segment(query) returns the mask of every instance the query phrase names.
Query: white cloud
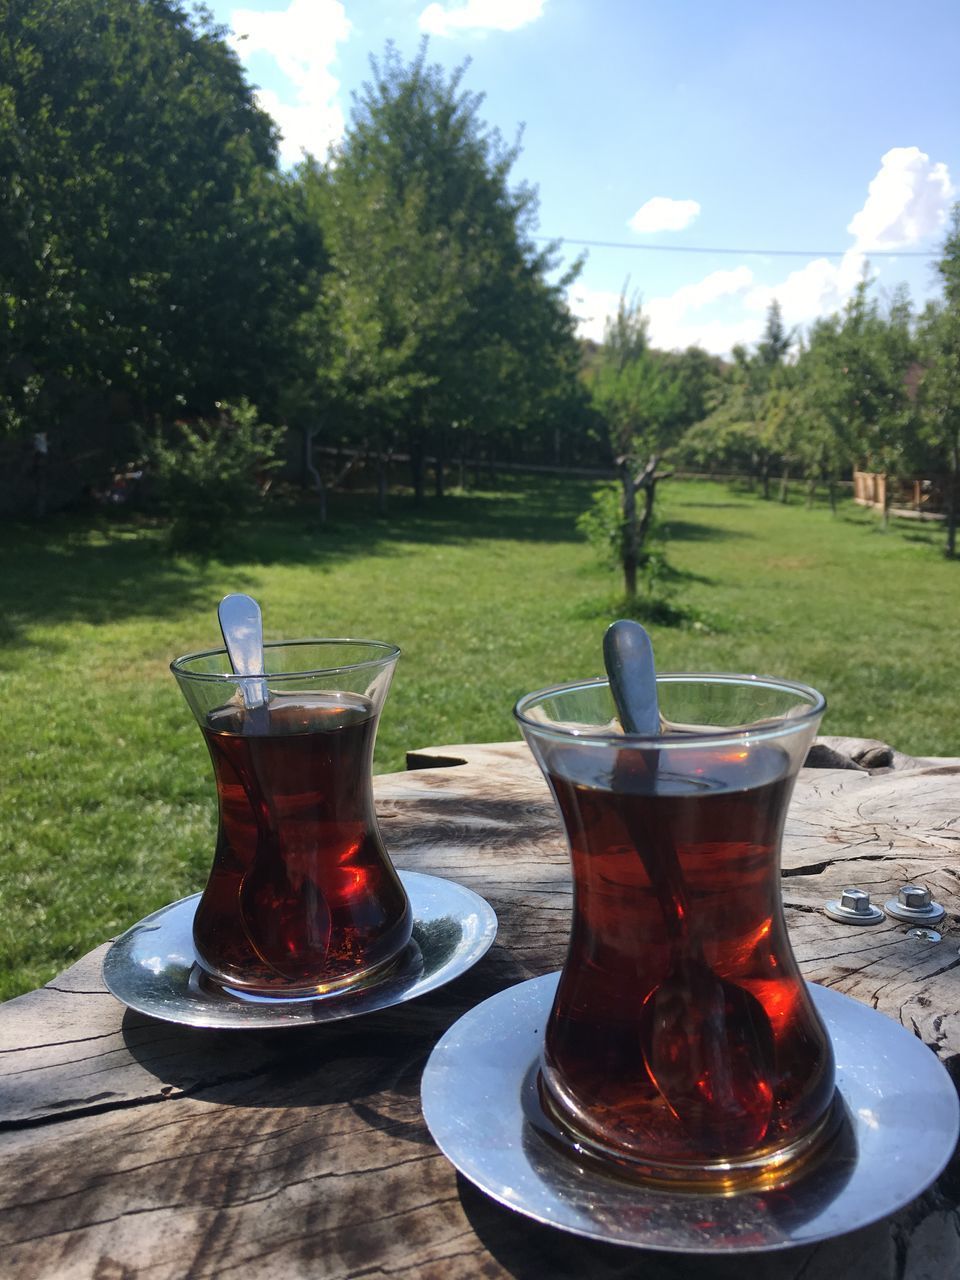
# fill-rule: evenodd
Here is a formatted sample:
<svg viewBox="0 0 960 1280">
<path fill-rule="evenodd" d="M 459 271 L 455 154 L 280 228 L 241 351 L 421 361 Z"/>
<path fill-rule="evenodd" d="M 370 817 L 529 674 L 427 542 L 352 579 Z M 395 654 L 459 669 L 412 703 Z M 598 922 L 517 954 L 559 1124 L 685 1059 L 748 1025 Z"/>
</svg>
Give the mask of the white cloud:
<svg viewBox="0 0 960 1280">
<path fill-rule="evenodd" d="M 701 205 L 695 200 L 676 200 L 668 197 L 658 196 L 647 200 L 629 220 L 627 225 L 636 232 L 645 233 L 664 231 L 679 231 L 689 226 L 700 213 Z"/>
<path fill-rule="evenodd" d="M 856 247 L 862 250 L 899 248 L 914 244 L 940 231 L 946 224 L 949 209 L 955 191 L 944 163 L 931 164 L 929 156 L 915 146 L 893 148 L 882 156 L 880 169 L 869 185 L 869 194 L 863 207 L 854 216 L 846 229 L 856 238 Z"/>
<path fill-rule="evenodd" d="M 752 345 L 761 337 L 766 311 L 774 298 L 780 303 L 786 326 L 805 328 L 818 318 L 838 312 L 849 301 L 865 270 L 871 250 L 903 248 L 942 232 L 957 192 L 944 163 L 933 163 L 918 147 L 892 148 L 881 159 L 880 168 L 869 184 L 865 205 L 852 217 L 847 229 L 855 241 L 839 260 L 813 259 L 773 283 L 759 283 L 748 265 L 714 272 L 667 295 L 643 300 L 652 344 L 663 349 L 679 349 L 695 343 L 716 354 L 727 355 L 737 343 Z M 576 290 L 589 306 L 570 305 L 580 319 L 579 333 L 601 341 L 606 318 L 615 314 L 620 295 L 580 289 Z M 649 201 L 630 222 L 635 228 L 636 219 L 655 201 Z"/>
<path fill-rule="evenodd" d="M 740 266 L 731 270 L 717 270 L 700 281 L 683 287 L 670 296 L 642 300 L 642 308 L 650 323 L 650 337 L 653 345 L 666 349 L 686 346 L 699 340 L 699 334 L 712 327 L 718 329 L 716 322 L 697 322 L 690 318 L 728 297 L 742 297 L 753 287 L 754 275 L 748 267 Z M 618 292 L 595 290 L 576 284 L 569 291 L 568 300 L 571 310 L 578 320 L 578 334 L 599 342 L 603 340 L 607 319 L 616 314 L 621 296 Z M 755 320 L 751 318 L 743 322 L 752 334 L 756 326 Z M 728 351 L 732 342 L 720 347 L 708 346 L 710 350 Z M 731 341 L 749 340 L 735 337 Z"/>
<path fill-rule="evenodd" d="M 748 266 L 741 265 L 732 269 L 714 271 L 699 281 L 682 287 L 669 296 L 651 298 L 643 307 L 650 320 L 650 338 L 653 345 L 665 349 L 683 348 L 694 343 L 699 343 L 711 351 L 728 352 L 735 343 L 749 340 L 748 333 L 752 333 L 757 324 L 752 316 L 731 323 L 725 317 L 730 311 L 729 300 L 743 300 L 754 285 L 754 274 Z"/>
<path fill-rule="evenodd" d="M 322 157 L 330 146 L 341 138 L 344 127 L 343 114 L 336 100 L 339 82 L 329 69 L 336 59 L 338 43 L 346 39 L 352 29 L 341 0 L 291 0 L 287 10 L 267 11 L 240 9 L 231 12 L 231 23 L 234 32 L 230 42 L 241 59 L 262 51 L 274 58 L 281 73 L 291 82 L 292 101 L 283 99 L 275 90 L 259 90 L 257 96 L 259 104 L 274 118 L 283 135 L 280 151 L 284 163 L 295 163 L 305 150 Z"/>
<path fill-rule="evenodd" d="M 753 273 L 749 267 L 741 265 L 733 269 L 713 271 L 701 280 L 691 285 L 683 286 L 670 296 L 669 303 L 679 311 L 698 310 L 724 297 L 733 296 L 743 296 L 753 283 Z M 660 302 L 668 301 L 662 298 Z"/>
<path fill-rule="evenodd" d="M 822 258 L 811 261 L 774 284 L 757 283 L 753 269 L 744 264 L 712 272 L 692 284 L 685 285 L 670 294 L 642 299 L 643 311 L 648 318 L 651 344 L 663 350 L 681 349 L 696 344 L 717 355 L 728 355 L 735 344 L 753 345 L 761 335 L 767 309 L 774 298 L 780 303 L 786 327 L 804 327 L 820 316 L 829 314 L 841 308 L 851 295 L 861 275 L 866 260 L 863 254 L 851 249 L 838 264 Z M 620 294 L 574 286 L 569 299 L 581 336 L 602 341 L 606 319 L 616 313 Z"/>
<path fill-rule="evenodd" d="M 804 326 L 821 316 L 829 315 L 838 310 L 848 301 L 861 278 L 867 262 L 865 255 L 856 248 L 845 253 L 838 263 L 824 258 L 815 259 L 787 275 L 784 279 L 773 285 L 757 285 L 744 296 L 744 307 L 759 316 L 764 316 L 774 298 L 780 303 L 787 326 Z"/>
<path fill-rule="evenodd" d="M 867 259 L 858 249 L 849 250 L 838 263 L 824 258 L 814 259 L 772 284 L 756 282 L 754 272 L 744 264 L 729 270 L 714 271 L 696 283 L 684 286 L 667 296 L 651 298 L 644 308 L 650 319 L 650 337 L 654 345 L 664 349 L 681 349 L 696 343 L 718 355 L 728 355 L 735 344 L 752 345 L 759 340 L 769 305 L 775 298 L 780 304 L 786 327 L 806 328 L 812 321 L 841 309 L 851 296 L 862 275 Z"/>
<path fill-rule="evenodd" d="M 489 30 L 511 31 L 518 29 L 542 16 L 546 0 L 468 0 L 455 8 L 438 3 L 432 3 L 421 12 L 419 19 L 420 30 L 429 34 L 444 37 L 459 32 L 477 32 Z"/>
</svg>

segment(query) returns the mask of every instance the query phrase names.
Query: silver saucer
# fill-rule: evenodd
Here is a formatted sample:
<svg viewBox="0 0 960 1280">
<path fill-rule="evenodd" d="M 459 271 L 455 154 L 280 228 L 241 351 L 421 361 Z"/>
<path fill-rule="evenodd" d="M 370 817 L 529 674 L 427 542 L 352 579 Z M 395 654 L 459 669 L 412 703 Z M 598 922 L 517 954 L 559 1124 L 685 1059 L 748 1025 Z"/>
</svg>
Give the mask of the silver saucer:
<svg viewBox="0 0 960 1280">
<path fill-rule="evenodd" d="M 104 958 L 103 975 L 106 986 L 120 1001 L 135 1011 L 163 1020 L 193 1026 L 221 1029 L 260 1029 L 307 1025 L 344 1020 L 406 1002 L 448 983 L 474 965 L 490 948 L 497 933 L 497 917 L 485 899 L 458 883 L 423 873 L 400 871 L 399 876 L 409 897 L 414 918 L 412 939 L 398 966 L 383 978 L 367 986 L 318 998 L 256 997 L 218 987 L 207 979 L 196 963 L 192 937 L 192 922 L 200 895 L 184 898 L 144 918 L 118 938 Z"/>
<path fill-rule="evenodd" d="M 448 1030 L 432 1052 L 422 1079 L 422 1105 L 427 1126 L 441 1151 L 465 1177 L 498 1202 L 530 1218 L 588 1238 L 649 1249 L 701 1254 L 773 1250 L 819 1242 L 880 1220 L 912 1201 L 938 1177 L 952 1156 L 960 1129 L 960 1107 L 955 1087 L 932 1051 L 893 1020 L 846 996 L 811 983 L 813 999 L 830 1032 L 836 1054 L 838 1091 L 846 1112 L 846 1130 L 831 1151 L 807 1176 L 782 1189 L 731 1196 L 664 1191 L 586 1170 L 572 1156 L 554 1149 L 524 1117 L 535 1082 L 540 1045 L 559 975 L 551 974 L 508 988 L 473 1008 Z"/>
</svg>

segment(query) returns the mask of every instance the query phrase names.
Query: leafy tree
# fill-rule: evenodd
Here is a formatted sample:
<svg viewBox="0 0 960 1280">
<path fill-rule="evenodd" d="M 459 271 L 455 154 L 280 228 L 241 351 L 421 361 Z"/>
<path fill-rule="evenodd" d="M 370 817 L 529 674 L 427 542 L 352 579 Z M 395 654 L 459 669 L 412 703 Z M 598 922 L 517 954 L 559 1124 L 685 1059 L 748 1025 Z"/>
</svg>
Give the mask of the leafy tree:
<svg viewBox="0 0 960 1280">
<path fill-rule="evenodd" d="M 842 475 L 852 464 L 857 448 L 854 421 L 850 414 L 845 394 L 847 389 L 844 370 L 850 367 L 845 361 L 840 338 L 841 318 L 837 315 L 813 323 L 807 346 L 801 353 L 798 365 L 799 389 L 799 411 L 802 424 L 801 458 L 808 485 L 808 496 L 811 503 L 817 479 L 826 479 L 832 509 L 836 512 L 838 483 Z"/>
<path fill-rule="evenodd" d="M 919 335 L 922 369 L 918 385 L 918 402 L 921 438 L 929 446 L 947 478 L 946 506 L 947 524 L 946 555 L 952 558 L 956 555 L 956 533 L 960 503 L 960 204 L 953 209 L 951 228 L 946 238 L 938 267 L 944 286 L 943 304 L 930 304 L 921 319 Z"/>
<path fill-rule="evenodd" d="M 885 519 L 892 499 L 894 478 L 908 471 L 912 458 L 914 415 L 908 375 L 915 354 L 911 332 L 909 304 L 904 294 L 897 294 L 886 316 L 877 302 L 868 297 L 869 282 L 863 279 L 842 314 L 816 323 L 798 369 L 803 380 L 804 420 L 811 424 L 824 452 L 833 503 L 836 475 L 853 463 L 887 475 Z"/>
<path fill-rule="evenodd" d="M 777 299 L 773 299 L 768 309 L 763 337 L 757 346 L 756 359 L 760 366 L 770 370 L 778 368 L 784 364 L 794 340 L 794 334 L 785 329 L 782 318 L 782 310 Z"/>
<path fill-rule="evenodd" d="M 289 337 L 288 320 L 298 282 L 297 243 L 284 211 L 283 185 L 275 174 L 275 127 L 255 103 L 238 61 L 206 16 L 192 17 L 174 0 L 0 0 L 0 304 L 0 339 L 4 349 L 2 394 L 9 422 L 31 378 L 42 385 L 30 414 L 49 426 L 91 391 L 110 396 L 132 417 L 210 410 L 221 397 L 273 397 Z"/>
<path fill-rule="evenodd" d="M 721 391 L 725 369 L 724 361 L 697 346 L 691 346 L 683 351 L 656 352 L 659 362 L 675 388 L 672 417 L 667 427 L 667 434 L 671 440 L 678 439 L 689 427 L 701 421 L 713 408 Z"/>
<path fill-rule="evenodd" d="M 734 347 L 732 364 L 718 390 L 715 406 L 703 422 L 692 430 L 684 440 L 681 453 L 700 461 L 721 461 L 741 467 L 760 479 L 764 498 L 769 498 L 771 473 L 778 462 L 788 462 L 794 447 L 794 415 L 788 411 L 790 400 L 787 390 L 789 376 L 785 361 L 794 337 L 784 330 L 779 304 L 774 300 L 769 308 L 763 337 L 753 353 L 741 345 Z M 781 493 L 785 494 L 785 476 L 781 484 Z"/>
<path fill-rule="evenodd" d="M 322 292 L 300 327 L 311 359 L 301 384 L 306 393 L 298 417 L 307 416 L 306 430 L 331 442 L 336 439 L 376 462 L 381 512 L 385 509 L 387 470 L 413 402 L 436 386 L 436 377 L 424 369 L 419 358 L 424 337 L 443 328 L 444 308 L 456 286 L 458 255 L 430 254 L 421 234 L 424 194 L 420 187 L 407 188 L 398 204 L 383 173 L 366 173 L 359 191 L 344 174 L 308 164 L 299 177 L 316 190 L 319 215 L 332 265 Z M 432 283 L 426 277 L 428 267 L 433 270 Z"/>
<path fill-rule="evenodd" d="M 335 277 L 329 315 L 343 340 L 336 366 L 346 373 L 352 362 L 378 371 L 369 403 L 347 377 L 334 379 L 340 405 L 373 421 L 372 431 L 389 440 L 402 424 L 413 463 L 415 491 L 423 494 L 425 450 L 431 445 L 442 461 L 456 436 L 488 437 L 549 419 L 575 385 L 577 351 L 562 292 L 571 275 L 549 284 L 547 275 L 555 263 L 551 251 L 535 249 L 531 236 L 536 210 L 535 192 L 508 182 L 518 147 L 509 147 L 479 118 L 482 96 L 462 89 L 465 65 L 448 78 L 440 67 L 427 64 L 425 43 L 408 66 L 389 44 L 382 60 L 372 60 L 372 77 L 355 100 L 352 118 L 330 172 L 329 232 Z"/>
<path fill-rule="evenodd" d="M 629 302 L 621 295 L 616 317 L 607 323 L 604 341 L 588 382 L 593 406 L 605 430 L 608 446 L 618 473 L 620 489 L 619 522 L 610 521 L 611 499 L 602 491 L 595 496 L 594 511 L 582 527 L 596 540 L 610 539 L 622 570 L 627 601 L 636 600 L 638 570 L 645 565 L 644 545 L 653 527 L 656 491 L 662 454 L 672 439 L 671 428 L 678 416 L 679 384 L 649 345 L 648 322 L 637 299 Z M 637 505 L 642 494 L 642 509 Z"/>
</svg>

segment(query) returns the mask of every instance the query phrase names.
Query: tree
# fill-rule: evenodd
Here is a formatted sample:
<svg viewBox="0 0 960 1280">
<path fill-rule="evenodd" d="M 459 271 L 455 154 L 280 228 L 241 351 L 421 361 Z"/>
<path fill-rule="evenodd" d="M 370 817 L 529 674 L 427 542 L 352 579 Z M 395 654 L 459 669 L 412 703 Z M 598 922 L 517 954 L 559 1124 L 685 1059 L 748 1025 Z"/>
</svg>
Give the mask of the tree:
<svg viewBox="0 0 960 1280">
<path fill-rule="evenodd" d="M 921 319 L 919 337 L 922 369 L 917 390 L 921 438 L 931 449 L 947 476 L 946 509 L 947 522 L 946 555 L 952 559 L 956 554 L 956 533 L 960 503 L 960 204 L 953 209 L 951 228 L 944 243 L 938 269 L 944 284 L 944 298 L 940 305 L 930 303 Z"/>
<path fill-rule="evenodd" d="M 33 422 L 51 426 L 92 392 L 131 417 L 213 412 L 217 400 L 248 395 L 272 412 L 300 270 L 293 230 L 285 216 L 283 183 L 276 175 L 274 126 L 256 104 L 238 61 L 207 17 L 191 18 L 175 0 L 0 0 L 0 170 L 0 340 L 3 344 L 3 395 L 9 422 L 31 387 Z"/>
<path fill-rule="evenodd" d="M 656 352 L 657 359 L 664 371 L 675 386 L 673 401 L 673 415 L 666 431 L 670 439 L 678 439 L 687 429 L 707 416 L 715 404 L 723 382 L 725 366 L 724 361 L 697 346 L 691 346 L 682 351 Z"/>
<path fill-rule="evenodd" d="M 379 387 L 366 405 L 344 379 L 339 379 L 339 403 L 376 420 L 372 430 L 389 436 L 402 425 L 412 459 L 415 492 L 423 495 L 425 452 L 430 445 L 439 458 L 438 491 L 442 491 L 442 462 L 456 436 L 488 437 L 540 421 L 556 410 L 559 382 L 575 388 L 576 356 L 572 322 L 562 297 L 570 274 L 551 284 L 547 277 L 555 262 L 550 249 L 535 249 L 531 236 L 536 210 L 536 196 L 528 187 L 511 188 L 508 175 L 518 154 L 479 118 L 482 96 L 461 89 L 466 65 L 447 78 L 441 67 L 427 65 L 425 43 L 409 66 L 389 44 L 382 60 L 371 60 L 372 77 L 355 100 L 351 121 L 330 172 L 329 233 L 335 277 L 332 311 L 345 322 L 341 369 L 351 353 L 379 375 Z"/>
<path fill-rule="evenodd" d="M 419 334 L 442 321 L 443 296 L 424 289 L 417 253 L 421 192 L 409 191 L 400 206 L 390 200 L 384 175 L 368 175 L 361 195 L 344 179 L 308 160 L 301 168 L 296 179 L 322 230 L 332 266 L 321 291 L 298 325 L 299 347 L 306 358 L 284 397 L 288 420 L 303 431 L 309 466 L 321 497 L 321 517 L 325 516 L 325 493 L 328 483 L 311 452 L 315 437 L 345 444 L 350 451 L 347 467 L 360 457 L 372 456 L 376 460 L 380 511 L 386 509 L 387 471 L 411 396 L 429 384 L 416 362 Z M 343 477 L 343 469 L 330 477 L 330 484 Z"/>
<path fill-rule="evenodd" d="M 761 480 L 763 498 L 769 498 L 771 472 L 778 461 L 784 461 L 792 452 L 794 417 L 788 410 L 790 398 L 787 392 L 789 377 L 785 361 L 794 336 L 784 330 L 779 304 L 774 300 L 769 307 L 764 334 L 753 353 L 741 345 L 734 346 L 732 364 L 718 389 L 717 402 L 708 417 L 684 439 L 683 452 L 689 456 L 731 462 L 746 469 Z M 786 475 L 781 480 L 781 495 L 785 495 Z"/>
<path fill-rule="evenodd" d="M 680 387 L 650 347 L 648 339 L 648 322 L 637 299 L 628 302 L 624 293 L 620 299 L 616 317 L 607 323 L 604 341 L 590 380 L 591 401 L 604 427 L 620 484 L 619 522 L 613 526 L 616 554 L 622 568 L 627 601 L 636 599 L 638 570 L 642 565 L 643 548 L 653 525 L 657 482 L 662 478 L 658 470 L 663 451 L 672 438 L 671 425 L 676 421 Z M 601 493 L 597 500 L 595 528 L 610 528 L 609 502 Z M 638 495 L 642 495 L 642 509 L 638 510 Z"/>
<path fill-rule="evenodd" d="M 832 504 L 838 472 L 854 463 L 887 476 L 884 518 L 886 522 L 893 493 L 892 480 L 908 470 L 912 457 L 914 415 L 908 376 L 915 354 L 911 332 L 909 302 L 902 292 L 896 294 L 886 316 L 877 302 L 868 297 L 869 281 L 862 279 L 841 315 L 817 322 L 811 332 L 809 344 L 798 366 L 803 382 L 804 418 L 826 446 L 825 436 L 834 437 L 826 450 Z"/>
<path fill-rule="evenodd" d="M 777 299 L 773 299 L 768 308 L 763 337 L 757 346 L 756 355 L 757 362 L 764 368 L 772 370 L 784 364 L 794 340 L 794 334 L 786 330 L 783 324 L 781 307 Z"/>
</svg>

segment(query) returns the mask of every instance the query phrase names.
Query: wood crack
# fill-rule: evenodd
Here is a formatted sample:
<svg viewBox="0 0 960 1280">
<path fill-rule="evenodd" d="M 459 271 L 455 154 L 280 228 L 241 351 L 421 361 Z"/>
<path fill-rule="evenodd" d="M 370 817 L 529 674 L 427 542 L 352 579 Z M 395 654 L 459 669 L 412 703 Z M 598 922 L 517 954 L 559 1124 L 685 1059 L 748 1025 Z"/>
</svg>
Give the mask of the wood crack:
<svg viewBox="0 0 960 1280">
<path fill-rule="evenodd" d="M 191 1098 L 222 1085 L 255 1079 L 269 1073 L 268 1066 L 252 1071 L 228 1074 L 214 1079 L 207 1078 L 173 1092 L 159 1092 L 143 1097 L 118 1099 L 111 1103 L 83 1106 L 44 1115 L 14 1119 L 0 1120 L 0 1132 L 39 1128 L 53 1124 L 124 1110 L 176 1101 L 183 1098 Z"/>
<path fill-rule="evenodd" d="M 0 1049 L 0 1055 L 18 1053 L 24 1053 L 46 1049 L 53 1049 L 62 1047 L 66 1045 L 81 1044 L 105 1038 L 113 1038 L 123 1034 L 120 1028 L 108 1032 L 57 1041 L 39 1043 Z"/>
<path fill-rule="evenodd" d="M 82 989 L 70 987 L 58 987 L 52 982 L 44 985 L 40 990 L 47 991 L 52 991 L 60 994 L 71 995 L 107 996 L 111 994 L 106 989 L 102 987 L 95 989 Z"/>
</svg>

